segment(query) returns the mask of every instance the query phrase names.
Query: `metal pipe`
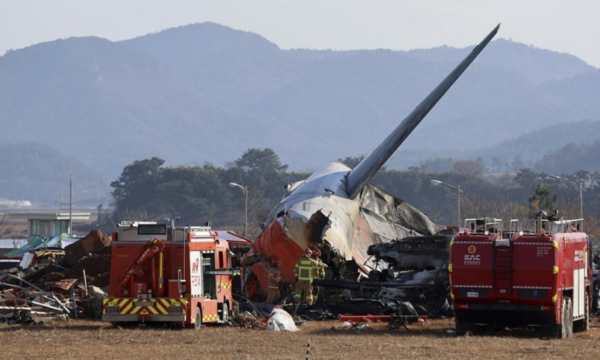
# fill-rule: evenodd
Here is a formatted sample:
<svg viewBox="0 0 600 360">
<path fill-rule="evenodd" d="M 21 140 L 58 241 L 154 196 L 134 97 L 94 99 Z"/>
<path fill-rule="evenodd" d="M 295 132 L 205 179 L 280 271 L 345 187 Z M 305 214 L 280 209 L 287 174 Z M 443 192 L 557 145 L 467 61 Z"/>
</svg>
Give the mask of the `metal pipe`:
<svg viewBox="0 0 600 360">
<path fill-rule="evenodd" d="M 85 289 L 85 292 L 86 298 L 89 294 L 88 293 L 88 287 L 86 275 L 85 270 L 82 270 L 83 273 L 83 277 Z"/>
<path fill-rule="evenodd" d="M 8 273 L 4 273 L 1 277 L 7 276 L 18 280 L 37 290 L 46 298 L 55 301 L 68 313 L 71 311 L 63 304 L 59 301 L 53 293 L 45 291 L 44 290 L 25 280 L 17 276 Z M 11 284 L 11 286 L 15 286 L 24 290 L 27 292 L 31 292 L 30 291 L 20 286 Z"/>
<path fill-rule="evenodd" d="M 153 256 L 151 261 L 152 263 L 151 262 L 152 273 L 151 271 L 152 279 L 152 290 L 153 292 L 157 292 L 158 287 L 157 285 L 156 268 L 156 264 L 154 256 Z"/>
<path fill-rule="evenodd" d="M 30 300 L 20 298 L 10 295 L 0 293 L 0 297 L 16 300 L 29 303 L 37 306 L 49 309 L 60 312 L 63 312 L 63 309 L 61 308 L 54 307 L 46 304 L 40 303 Z M 18 307 L 17 307 L 16 309 L 23 309 Z"/>
<path fill-rule="evenodd" d="M 159 254 L 159 263 L 158 284 L 158 295 L 159 297 L 163 295 L 164 293 L 164 279 L 163 258 L 163 252 L 162 250 Z"/>
</svg>

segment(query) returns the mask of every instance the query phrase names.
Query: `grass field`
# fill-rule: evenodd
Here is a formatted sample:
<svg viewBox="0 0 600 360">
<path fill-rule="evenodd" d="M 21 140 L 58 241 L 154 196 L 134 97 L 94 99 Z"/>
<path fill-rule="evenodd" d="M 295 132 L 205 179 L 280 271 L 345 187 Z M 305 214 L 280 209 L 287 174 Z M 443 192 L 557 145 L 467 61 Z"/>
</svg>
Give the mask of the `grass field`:
<svg viewBox="0 0 600 360">
<path fill-rule="evenodd" d="M 454 326 L 453 320 L 434 320 L 422 325 L 411 325 L 409 331 L 404 329 L 388 330 L 385 324 L 373 324 L 366 329 L 332 331 L 332 327 L 341 325 L 338 321 L 309 322 L 296 333 L 286 333 L 218 326 L 204 326 L 200 330 L 141 327 L 131 328 L 114 327 L 98 321 L 74 320 L 67 323 L 50 323 L 38 326 L 0 325 L 0 349 L 3 359 L 184 359 L 305 359 L 307 340 L 311 341 L 311 359 L 523 359 L 562 359 L 567 358 L 600 359 L 600 323 L 595 319 L 589 332 L 576 334 L 572 340 L 539 339 L 531 332 L 522 331 L 504 332 L 495 336 L 471 336 L 459 337 L 447 331 Z"/>
</svg>

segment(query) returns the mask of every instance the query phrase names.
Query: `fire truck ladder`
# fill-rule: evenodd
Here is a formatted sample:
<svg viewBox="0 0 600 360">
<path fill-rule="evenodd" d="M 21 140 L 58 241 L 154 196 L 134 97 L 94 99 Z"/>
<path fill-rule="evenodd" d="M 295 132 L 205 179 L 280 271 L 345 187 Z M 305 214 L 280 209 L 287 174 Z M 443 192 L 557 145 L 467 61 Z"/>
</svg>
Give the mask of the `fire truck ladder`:
<svg viewBox="0 0 600 360">
<path fill-rule="evenodd" d="M 493 267 L 492 271 L 493 289 L 494 293 L 510 294 L 512 291 L 512 256 L 513 250 L 511 239 L 499 239 L 494 242 L 493 251 Z"/>
<path fill-rule="evenodd" d="M 148 242 L 143 248 L 140 254 L 133 262 L 125 272 L 119 279 L 120 286 L 126 286 L 134 275 L 138 275 L 144 262 L 158 253 L 160 255 L 159 274 L 159 292 L 162 296 L 163 288 L 163 261 L 164 241 L 157 239 L 155 239 Z M 153 274 L 153 278 L 155 278 L 154 267 L 152 267 Z"/>
</svg>

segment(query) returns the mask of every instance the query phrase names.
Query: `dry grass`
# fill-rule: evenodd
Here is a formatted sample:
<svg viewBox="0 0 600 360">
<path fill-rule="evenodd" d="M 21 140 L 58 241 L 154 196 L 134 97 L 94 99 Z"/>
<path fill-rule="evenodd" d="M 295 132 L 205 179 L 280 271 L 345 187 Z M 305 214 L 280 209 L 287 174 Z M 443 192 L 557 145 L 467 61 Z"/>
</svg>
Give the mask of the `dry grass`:
<svg viewBox="0 0 600 360">
<path fill-rule="evenodd" d="M 592 359 L 600 357 L 600 324 L 596 319 L 590 332 L 578 334 L 570 340 L 540 339 L 530 332 L 505 332 L 497 336 L 483 336 L 458 337 L 446 331 L 454 326 L 452 320 L 429 321 L 425 326 L 412 325 L 409 330 L 388 330 L 384 324 L 374 324 L 369 328 L 358 330 L 332 331 L 330 327 L 341 325 L 338 321 L 309 322 L 298 333 L 284 333 L 216 326 L 206 326 L 198 331 L 192 329 L 176 330 L 164 328 L 139 327 L 135 328 L 114 328 L 104 323 L 92 321 L 76 320 L 67 323 L 55 323 L 38 326 L 0 325 L 1 352 L 4 359 L 140 359 L 305 359 L 306 341 L 311 340 L 311 359 L 479 359 L 552 359 L 573 358 Z"/>
</svg>

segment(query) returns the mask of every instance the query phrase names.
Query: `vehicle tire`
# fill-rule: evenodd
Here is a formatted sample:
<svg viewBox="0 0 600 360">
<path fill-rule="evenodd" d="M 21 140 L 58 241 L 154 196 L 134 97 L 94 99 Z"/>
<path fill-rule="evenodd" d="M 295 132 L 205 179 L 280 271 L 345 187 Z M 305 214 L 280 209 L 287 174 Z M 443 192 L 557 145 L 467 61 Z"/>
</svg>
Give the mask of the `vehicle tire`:
<svg viewBox="0 0 600 360">
<path fill-rule="evenodd" d="M 238 316 L 240 312 L 239 305 L 238 301 L 234 300 L 233 299 L 232 305 L 233 303 L 233 308 L 231 314 L 234 318 Z"/>
<path fill-rule="evenodd" d="M 229 311 L 228 304 L 225 302 L 221 304 L 222 308 L 221 318 L 222 322 L 227 322 L 229 319 Z"/>
<path fill-rule="evenodd" d="M 561 306 L 560 319 L 561 317 L 561 323 L 557 325 L 549 326 L 549 335 L 554 335 L 558 338 L 562 338 L 563 339 L 567 338 L 568 333 L 567 324 L 568 315 L 567 302 L 568 297 L 563 297 L 563 300 Z"/>
<path fill-rule="evenodd" d="M 572 303 L 570 297 L 563 297 L 562 308 L 561 312 L 562 318 L 562 322 L 560 326 L 560 330 L 557 337 L 564 339 L 572 337 L 573 331 Z"/>
<path fill-rule="evenodd" d="M 456 322 L 456 333 L 458 336 L 462 336 L 469 331 L 468 328 L 467 324 L 460 322 L 457 319 Z"/>
<path fill-rule="evenodd" d="M 582 325 L 582 331 L 588 331 L 591 329 L 590 328 L 591 319 L 590 314 L 589 297 L 586 293 L 585 304 L 585 316 L 584 321 Z"/>
<path fill-rule="evenodd" d="M 470 333 L 470 335 L 481 335 L 485 333 L 485 326 L 473 324 L 474 323 L 468 323 L 456 321 L 456 331 L 457 335 L 461 336 Z"/>
<path fill-rule="evenodd" d="M 573 304 L 571 298 L 567 298 L 567 307 L 568 311 L 567 318 L 567 338 L 572 338 L 573 336 Z"/>
<path fill-rule="evenodd" d="M 584 318 L 574 323 L 574 331 L 577 332 L 581 332 L 588 331 L 590 328 L 590 316 L 589 299 L 587 294 L 585 294 L 585 303 Z"/>
<path fill-rule="evenodd" d="M 202 312 L 200 307 L 198 307 L 196 311 L 195 321 L 194 326 L 196 330 L 199 330 L 201 328 L 202 324 Z"/>
</svg>

